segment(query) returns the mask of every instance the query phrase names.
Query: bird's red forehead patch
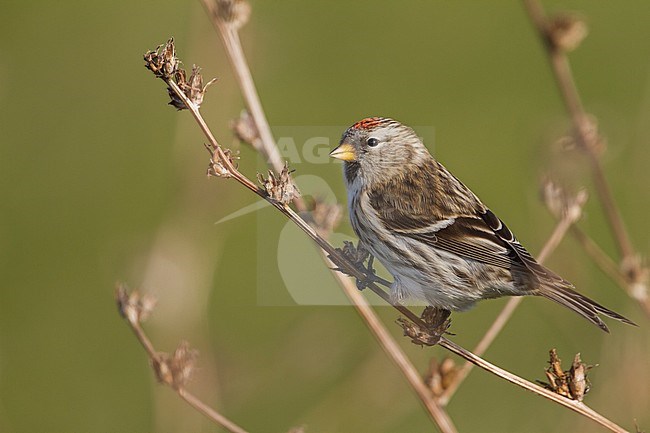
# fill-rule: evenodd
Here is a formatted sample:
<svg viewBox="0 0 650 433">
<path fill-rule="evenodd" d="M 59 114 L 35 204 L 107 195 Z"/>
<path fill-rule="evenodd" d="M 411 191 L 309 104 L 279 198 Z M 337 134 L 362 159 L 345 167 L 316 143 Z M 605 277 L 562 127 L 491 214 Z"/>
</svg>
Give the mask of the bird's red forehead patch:
<svg viewBox="0 0 650 433">
<path fill-rule="evenodd" d="M 369 117 L 371 118 L 366 118 L 352 125 L 352 129 L 360 129 L 369 130 L 378 127 L 384 123 L 385 119 L 381 117 Z"/>
</svg>

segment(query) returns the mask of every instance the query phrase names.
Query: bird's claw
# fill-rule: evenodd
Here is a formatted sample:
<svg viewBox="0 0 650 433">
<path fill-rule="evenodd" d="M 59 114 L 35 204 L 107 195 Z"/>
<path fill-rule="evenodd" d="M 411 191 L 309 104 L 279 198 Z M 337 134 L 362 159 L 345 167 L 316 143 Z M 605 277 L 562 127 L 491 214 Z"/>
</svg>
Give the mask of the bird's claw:
<svg viewBox="0 0 650 433">
<path fill-rule="evenodd" d="M 364 273 L 365 277 L 363 280 L 356 278 L 356 283 L 358 290 L 362 291 L 370 285 L 375 283 L 379 281 L 376 275 L 376 271 L 373 266 L 374 260 L 374 256 L 370 254 L 368 256 L 367 266 L 364 266 L 363 262 L 357 263 L 357 265 L 362 272 Z"/>
</svg>

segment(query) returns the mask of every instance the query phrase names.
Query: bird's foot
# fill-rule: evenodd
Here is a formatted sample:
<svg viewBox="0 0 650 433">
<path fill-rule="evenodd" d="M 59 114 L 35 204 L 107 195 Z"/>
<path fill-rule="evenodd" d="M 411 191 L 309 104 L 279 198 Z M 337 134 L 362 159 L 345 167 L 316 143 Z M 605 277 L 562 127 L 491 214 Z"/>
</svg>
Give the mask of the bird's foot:
<svg viewBox="0 0 650 433">
<path fill-rule="evenodd" d="M 362 290 L 366 288 L 371 284 L 377 283 L 381 281 L 381 279 L 377 277 L 376 272 L 373 265 L 374 263 L 374 256 L 368 253 L 367 265 L 364 266 L 363 262 L 357 264 L 358 268 L 365 274 L 365 279 L 361 280 L 356 278 L 356 283 L 358 290 Z"/>
<path fill-rule="evenodd" d="M 384 280 L 378 277 L 373 266 L 374 262 L 374 258 L 364 247 L 359 241 L 356 246 L 351 242 L 345 241 L 343 248 L 337 248 L 347 259 L 351 261 L 360 272 L 364 275 L 364 279 L 356 278 L 356 285 L 359 290 L 362 290 L 375 283 L 382 283 Z M 349 272 L 344 272 L 352 276 Z M 339 267 L 336 269 L 342 271 Z M 367 259 L 367 266 L 365 263 Z"/>
</svg>

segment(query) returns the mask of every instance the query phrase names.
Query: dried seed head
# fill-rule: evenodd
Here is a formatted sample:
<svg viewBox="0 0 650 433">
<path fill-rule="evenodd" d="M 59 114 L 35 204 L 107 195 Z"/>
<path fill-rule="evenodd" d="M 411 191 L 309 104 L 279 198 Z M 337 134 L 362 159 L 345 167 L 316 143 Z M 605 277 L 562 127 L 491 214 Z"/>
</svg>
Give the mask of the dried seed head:
<svg viewBox="0 0 650 433">
<path fill-rule="evenodd" d="M 587 371 L 590 367 L 581 362 L 580 353 L 577 353 L 574 358 L 572 365 L 569 371 L 569 387 L 571 395 L 574 400 L 581 401 L 583 400 L 584 396 L 589 390 L 590 384 L 587 378 Z"/>
<path fill-rule="evenodd" d="M 442 335 L 445 334 L 451 323 L 449 319 L 450 313 L 448 310 L 440 309 L 429 306 L 424 309 L 421 317 L 427 327 L 425 328 L 402 318 L 397 319 L 397 323 L 404 329 L 404 335 L 410 337 L 413 343 L 422 346 L 426 345 L 431 346 L 438 344 Z"/>
<path fill-rule="evenodd" d="M 170 101 L 168 104 L 179 110 L 187 109 L 184 99 L 180 97 L 172 87 L 168 85 L 167 90 Z M 187 86 L 186 81 L 186 73 L 184 69 L 178 69 L 174 75 L 174 80 L 178 85 L 181 90 L 182 90 Z"/>
<path fill-rule="evenodd" d="M 231 172 L 224 162 L 218 150 L 219 149 L 214 149 L 207 145 L 204 146 L 211 152 L 210 164 L 207 171 L 207 177 L 223 177 L 227 178 L 232 176 Z M 228 160 L 230 166 L 237 168 L 236 160 L 240 158 L 236 155 L 233 155 L 233 152 L 229 149 L 222 149 L 223 154 Z"/>
<path fill-rule="evenodd" d="M 251 12 L 251 8 L 247 1 L 243 0 L 216 0 L 217 10 L 217 14 L 219 18 L 236 29 L 243 27 L 248 22 Z"/>
<path fill-rule="evenodd" d="M 198 351 L 191 349 L 188 342 L 182 341 L 172 355 L 164 353 L 160 353 L 152 361 L 153 366 L 156 377 L 159 382 L 171 386 L 176 389 L 181 389 L 186 385 L 190 378 L 198 355 Z"/>
<path fill-rule="evenodd" d="M 563 371 L 561 365 L 561 361 L 558 356 L 556 349 L 551 349 L 549 353 L 550 357 L 549 366 L 545 372 L 548 382 L 537 381 L 539 384 L 552 391 L 573 400 L 582 401 L 585 395 L 590 390 L 590 383 L 587 377 L 587 372 L 593 367 L 582 363 L 579 353 L 575 355 L 571 368 L 567 371 Z"/>
<path fill-rule="evenodd" d="M 566 13 L 562 13 L 549 18 L 547 26 L 548 35 L 549 39 L 553 46 L 565 52 L 569 52 L 575 50 L 588 34 L 588 28 L 584 20 L 576 14 Z"/>
<path fill-rule="evenodd" d="M 591 151 L 595 155 L 602 155 L 607 147 L 607 141 L 605 137 L 600 134 L 598 120 L 594 115 L 587 114 L 582 119 L 579 126 L 581 130 L 581 134 L 584 138 L 584 145 L 588 147 L 587 151 Z"/>
<path fill-rule="evenodd" d="M 242 110 L 240 114 L 239 118 L 231 121 L 230 126 L 233 132 L 239 141 L 249 144 L 256 148 L 259 147 L 255 144 L 259 138 L 259 133 L 252 117 L 247 110 Z"/>
<path fill-rule="evenodd" d="M 180 67 L 181 61 L 176 57 L 173 37 L 165 44 L 160 46 L 154 51 L 148 51 L 144 56 L 145 66 L 153 72 L 156 77 L 160 78 L 168 84 L 167 90 L 170 98 L 169 104 L 179 110 L 187 109 L 185 100 L 178 94 L 171 83 L 175 83 L 183 94 L 199 109 L 201 105 L 208 87 L 216 81 L 216 78 L 211 80 L 204 86 L 200 68 L 194 64 L 189 80 L 187 77 L 186 71 Z"/>
<path fill-rule="evenodd" d="M 145 66 L 154 73 L 154 76 L 165 79 L 169 79 L 174 76 L 179 67 L 180 62 L 175 53 L 175 49 L 173 37 L 164 44 L 157 47 L 155 51 L 148 51 L 144 54 Z"/>
<path fill-rule="evenodd" d="M 412 343 L 422 346 L 432 346 L 437 345 L 440 339 L 440 336 L 430 332 L 430 331 L 421 327 L 417 325 L 412 322 L 400 317 L 397 319 L 397 323 L 403 328 L 404 335 L 409 337 Z"/>
<path fill-rule="evenodd" d="M 588 196 L 586 190 L 580 190 L 575 195 L 571 195 L 560 185 L 547 178 L 543 180 L 541 193 L 544 202 L 553 216 L 558 219 L 567 219 L 572 223 L 578 221 L 582 215 L 582 210 L 587 200 Z"/>
<path fill-rule="evenodd" d="M 647 266 L 646 266 L 642 257 L 638 255 L 633 255 L 623 259 L 620 265 L 621 271 L 629 282 L 630 288 L 630 293 L 632 297 L 642 303 L 647 303 L 650 301 L 650 297 L 648 293 L 648 283 L 650 275 L 650 271 Z"/>
<path fill-rule="evenodd" d="M 435 396 L 442 396 L 446 390 L 453 382 L 459 368 L 451 358 L 445 357 L 440 363 L 434 358 L 431 359 L 429 369 L 425 378 L 425 382 Z"/>
<path fill-rule="evenodd" d="M 269 198 L 284 205 L 287 205 L 293 201 L 293 199 L 300 196 L 300 192 L 294 183 L 291 177 L 292 171 L 289 171 L 287 162 L 279 175 L 274 174 L 270 169 L 268 178 L 264 178 L 261 174 L 258 174 L 258 180 L 262 188 L 266 193 Z"/>
<path fill-rule="evenodd" d="M 342 209 L 340 205 L 336 203 L 327 203 L 321 199 L 315 198 L 313 202 L 313 207 L 307 218 L 309 222 L 318 232 L 323 237 L 329 236 L 340 221 L 342 214 Z"/>
<path fill-rule="evenodd" d="M 178 69 L 174 75 L 174 80 L 178 86 L 188 99 L 198 108 L 200 108 L 204 98 L 205 93 L 210 85 L 217 81 L 217 78 L 214 78 L 208 82 L 204 87 L 203 82 L 203 78 L 200 72 L 201 68 L 193 64 L 192 72 L 188 80 L 186 76 L 186 71 L 182 69 Z M 178 110 L 182 110 L 187 108 L 184 100 L 176 92 L 170 85 L 167 89 L 170 97 L 169 105 L 173 106 Z"/>
<path fill-rule="evenodd" d="M 187 83 L 185 88 L 183 89 L 186 94 L 191 101 L 198 107 L 200 107 L 203 101 L 206 92 L 208 87 L 218 80 L 215 78 L 211 79 L 207 84 L 203 85 L 203 78 L 200 72 L 201 68 L 195 65 L 193 65 L 192 73 Z"/>
<path fill-rule="evenodd" d="M 589 114 L 585 114 L 578 119 L 577 124 L 570 133 L 564 136 L 560 137 L 557 141 L 561 148 L 567 151 L 577 148 L 581 150 L 590 152 L 597 156 L 603 154 L 607 146 L 607 141 L 605 137 L 600 135 L 597 118 Z"/>
<path fill-rule="evenodd" d="M 152 296 L 147 294 L 141 295 L 137 290 L 129 291 L 128 287 L 122 283 L 118 283 L 115 294 L 116 301 L 120 314 L 131 323 L 134 324 L 140 323 L 146 320 L 155 307 L 156 299 Z"/>
</svg>

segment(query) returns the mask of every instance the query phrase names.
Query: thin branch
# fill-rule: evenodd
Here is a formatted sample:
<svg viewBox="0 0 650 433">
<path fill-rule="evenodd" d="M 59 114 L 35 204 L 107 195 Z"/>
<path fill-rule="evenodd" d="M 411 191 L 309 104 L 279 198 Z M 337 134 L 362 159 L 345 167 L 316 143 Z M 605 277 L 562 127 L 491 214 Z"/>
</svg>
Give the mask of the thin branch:
<svg viewBox="0 0 650 433">
<path fill-rule="evenodd" d="M 530 18 L 543 42 L 547 52 L 551 68 L 567 111 L 573 124 L 578 145 L 587 155 L 591 166 L 595 187 L 605 215 L 608 221 L 621 256 L 622 262 L 635 256 L 636 254 L 621 216 L 606 179 L 598 150 L 601 146 L 601 139 L 595 128 L 594 123 L 585 111 L 574 81 L 570 65 L 564 50 L 555 43 L 550 32 L 547 18 L 539 0 L 524 0 L 525 8 Z"/>
<path fill-rule="evenodd" d="M 572 235 L 578 242 L 593 261 L 602 271 L 621 287 L 625 289 L 628 285 L 627 279 L 624 276 L 617 265 L 601 247 L 583 231 L 578 226 L 574 226 L 571 231 Z"/>
<path fill-rule="evenodd" d="M 178 395 L 191 406 L 218 425 L 220 425 L 232 433 L 247 433 L 247 431 L 237 425 L 207 405 L 198 398 L 189 392 L 184 387 L 177 390 Z"/>
<path fill-rule="evenodd" d="M 227 21 L 219 12 L 216 0 L 200 0 L 217 32 L 221 38 L 239 86 L 260 138 L 260 143 L 256 148 L 266 159 L 268 164 L 277 172 L 281 171 L 284 166 L 284 162 L 277 147 L 255 86 L 241 43 L 235 17 Z"/>
<path fill-rule="evenodd" d="M 440 341 L 439 345 L 469 361 L 489 372 L 527 390 L 544 397 L 580 414 L 592 420 L 613 432 L 622 433 L 630 433 L 581 402 L 567 398 L 525 380 L 520 377 L 490 363 L 452 342 L 443 336 Z"/>
<path fill-rule="evenodd" d="M 522 297 L 512 297 L 508 301 L 495 320 L 476 346 L 472 352 L 478 356 L 482 356 L 491 345 L 509 320 L 524 298 Z M 539 254 L 537 260 L 541 264 L 547 259 L 559 244 L 565 235 L 568 229 L 572 226 L 574 219 L 569 213 L 565 213 L 564 217 L 558 222 L 555 228 Z M 459 387 L 467 377 L 475 364 L 468 360 L 455 375 L 453 380 L 438 399 L 438 401 L 441 405 L 446 406 Z"/>
<path fill-rule="evenodd" d="M 247 433 L 247 431 L 204 403 L 186 389 L 184 383 L 191 373 L 194 354 L 183 342 L 176 351 L 173 356 L 157 351 L 141 326 L 141 322 L 153 307 L 154 300 L 141 297 L 136 291 L 128 293 L 126 287 L 120 286 L 116 291 L 116 300 L 121 314 L 147 353 L 157 378 L 160 383 L 170 386 L 181 398 L 204 415 L 213 422 L 232 433 Z"/>
</svg>

